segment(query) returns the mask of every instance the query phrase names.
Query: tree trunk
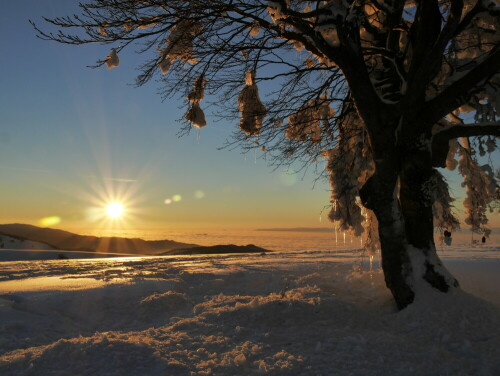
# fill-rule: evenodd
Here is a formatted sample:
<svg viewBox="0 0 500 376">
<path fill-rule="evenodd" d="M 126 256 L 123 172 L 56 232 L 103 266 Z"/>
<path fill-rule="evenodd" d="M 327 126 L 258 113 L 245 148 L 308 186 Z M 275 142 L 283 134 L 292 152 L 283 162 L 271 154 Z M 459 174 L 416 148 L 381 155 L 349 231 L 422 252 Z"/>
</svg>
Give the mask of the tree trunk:
<svg viewBox="0 0 500 376">
<path fill-rule="evenodd" d="M 407 154 L 402 158 L 393 156 L 385 160 L 378 160 L 375 173 L 359 192 L 364 206 L 374 211 L 378 221 L 381 248 L 382 266 L 387 287 L 391 290 L 398 308 L 402 309 L 413 302 L 419 285 L 418 279 L 426 282 L 438 290 L 446 292 L 453 286 L 458 286 L 457 282 L 443 266 L 437 255 L 433 237 L 433 214 L 432 209 L 433 197 L 427 192 L 431 192 L 432 177 L 434 173 L 430 163 L 430 155 L 426 151 Z M 398 181 L 399 183 L 399 198 L 398 194 Z"/>
<path fill-rule="evenodd" d="M 378 162 L 376 172 L 366 183 L 361 190 L 360 194 L 363 205 L 374 212 L 378 220 L 379 236 L 381 247 L 382 266 L 386 284 L 393 296 L 399 309 L 402 309 L 413 302 L 415 295 L 411 286 L 412 267 L 407 250 L 407 245 L 404 223 L 397 195 L 397 167 L 388 163 Z"/>
<path fill-rule="evenodd" d="M 416 150 L 406 154 L 400 177 L 400 190 L 399 197 L 404 219 L 406 236 L 413 255 L 412 259 L 415 278 L 422 278 L 433 287 L 443 292 L 447 292 L 451 287 L 458 287 L 458 281 L 446 270 L 437 254 L 434 239 L 433 212 L 433 205 L 434 199 L 432 195 L 434 188 L 436 171 L 432 167 L 430 153 L 426 150 Z"/>
</svg>

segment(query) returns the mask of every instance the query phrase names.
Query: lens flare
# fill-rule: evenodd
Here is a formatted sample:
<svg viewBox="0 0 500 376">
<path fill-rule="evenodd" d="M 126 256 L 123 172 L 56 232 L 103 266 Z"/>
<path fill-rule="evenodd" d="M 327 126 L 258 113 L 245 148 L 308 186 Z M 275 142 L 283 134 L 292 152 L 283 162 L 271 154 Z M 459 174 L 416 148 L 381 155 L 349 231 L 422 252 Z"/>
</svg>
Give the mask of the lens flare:
<svg viewBox="0 0 500 376">
<path fill-rule="evenodd" d="M 61 218 L 57 216 L 51 216 L 47 217 L 41 218 L 39 222 L 42 227 L 47 227 L 54 226 L 60 223 L 61 222 Z"/>
</svg>

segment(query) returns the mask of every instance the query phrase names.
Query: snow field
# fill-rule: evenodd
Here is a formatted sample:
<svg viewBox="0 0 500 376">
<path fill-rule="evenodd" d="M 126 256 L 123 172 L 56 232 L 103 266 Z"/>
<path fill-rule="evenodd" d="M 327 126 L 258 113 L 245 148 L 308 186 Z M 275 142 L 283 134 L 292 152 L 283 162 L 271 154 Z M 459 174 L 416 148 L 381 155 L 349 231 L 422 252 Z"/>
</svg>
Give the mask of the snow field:
<svg viewBox="0 0 500 376">
<path fill-rule="evenodd" d="M 359 261 L 341 261 L 333 252 L 254 255 L 191 256 L 154 258 L 123 258 L 92 260 L 62 260 L 31 262 L 7 262 L 0 264 L 4 281 L 24 281 L 23 287 L 16 291 L 7 291 L 0 280 L 0 374 L 5 375 L 135 375 L 465 375 L 500 375 L 500 314 L 497 306 L 461 291 L 446 295 L 430 292 L 416 304 L 398 313 L 379 271 L 360 266 Z M 484 264 L 463 261 L 455 274 L 470 281 L 480 279 Z M 37 287 L 43 278 L 60 277 L 59 289 L 45 290 Z M 82 277 L 102 284 L 76 287 L 69 281 Z M 497 257 L 486 261 L 496 268 L 500 263 Z"/>
</svg>

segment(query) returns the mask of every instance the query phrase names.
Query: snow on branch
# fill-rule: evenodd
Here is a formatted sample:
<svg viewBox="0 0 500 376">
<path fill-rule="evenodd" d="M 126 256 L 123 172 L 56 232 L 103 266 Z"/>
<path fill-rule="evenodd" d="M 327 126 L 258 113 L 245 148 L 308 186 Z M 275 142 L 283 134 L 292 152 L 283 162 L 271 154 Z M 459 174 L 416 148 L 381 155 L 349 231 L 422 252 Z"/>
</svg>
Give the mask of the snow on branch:
<svg viewBox="0 0 500 376">
<path fill-rule="evenodd" d="M 465 74 L 449 85 L 431 100 L 426 103 L 424 110 L 426 119 L 432 124 L 437 122 L 448 114 L 468 101 L 473 94 L 478 91 L 481 83 L 484 83 L 500 70 L 500 45 L 497 45 L 481 62 L 476 65 Z"/>
<path fill-rule="evenodd" d="M 440 129 L 433 135 L 431 144 L 433 160 L 433 165 L 436 167 L 446 167 L 446 163 L 449 147 L 448 143 L 451 139 L 455 139 L 461 137 L 486 136 L 489 135 L 497 137 L 500 137 L 500 122 L 494 123 L 453 125 Z"/>
<path fill-rule="evenodd" d="M 189 121 L 194 127 L 199 128 L 206 126 L 206 122 L 204 113 L 201 108 L 199 104 L 204 97 L 204 92 L 206 81 L 204 75 L 201 75 L 195 82 L 191 91 L 187 96 L 188 100 L 191 104 L 188 110 L 185 115 L 185 119 Z"/>
<path fill-rule="evenodd" d="M 108 69 L 110 69 L 114 67 L 118 67 L 120 63 L 120 61 L 117 53 L 115 49 L 113 48 L 112 48 L 110 53 L 105 59 L 106 65 Z"/>
<path fill-rule="evenodd" d="M 240 121 L 239 126 L 242 131 L 248 135 L 255 135 L 259 134 L 262 127 L 263 121 L 267 111 L 259 97 L 258 88 L 255 82 L 255 71 L 248 71 L 246 74 L 246 83 L 238 97 L 238 103 L 240 114 Z"/>
</svg>

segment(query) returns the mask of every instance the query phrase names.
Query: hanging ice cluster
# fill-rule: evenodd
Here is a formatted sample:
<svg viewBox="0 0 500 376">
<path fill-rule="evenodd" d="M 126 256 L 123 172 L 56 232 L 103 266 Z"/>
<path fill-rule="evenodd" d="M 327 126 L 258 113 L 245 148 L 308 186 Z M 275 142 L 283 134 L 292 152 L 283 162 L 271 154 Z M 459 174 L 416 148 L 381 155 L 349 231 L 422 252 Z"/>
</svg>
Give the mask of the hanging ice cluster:
<svg viewBox="0 0 500 376">
<path fill-rule="evenodd" d="M 140 23 L 137 27 L 137 29 L 141 29 L 144 30 L 150 27 L 155 27 L 158 21 L 158 17 L 143 17 L 139 20 L 140 22 Z"/>
<path fill-rule="evenodd" d="M 363 130 L 355 126 L 360 123 L 355 112 L 348 113 L 342 123 L 342 131 L 337 146 L 328 152 L 328 158 L 327 169 L 330 177 L 332 209 L 329 214 L 329 220 L 339 222 L 340 229 L 350 231 L 353 235 L 358 236 L 363 233 L 363 225 L 364 217 L 361 209 L 357 202 L 357 198 L 359 195 L 359 190 L 373 172 L 374 167 L 372 158 L 368 143 L 364 136 Z"/>
<path fill-rule="evenodd" d="M 447 84 L 451 84 L 459 78 L 470 69 L 470 66 L 474 66 L 496 46 L 500 43 L 500 18 L 498 14 L 500 7 L 496 1 L 486 0 L 481 2 L 484 10 L 477 15 L 468 27 L 454 38 L 451 45 L 451 49 L 454 53 L 454 58 L 451 63 L 456 72 L 448 77 Z M 487 84 L 482 88 L 481 92 L 475 94 L 469 103 L 459 108 L 456 112 L 457 117 L 461 113 L 466 113 L 476 109 L 478 113 L 475 117 L 476 122 L 495 121 L 495 116 L 500 119 L 500 74 L 496 74 L 495 76 L 489 79 Z M 469 0 L 465 0 L 465 7 L 469 10 L 476 5 L 477 1 Z"/>
<path fill-rule="evenodd" d="M 457 139 L 451 139 L 449 142 L 449 150 L 446 161 L 446 168 L 451 171 L 452 171 L 457 167 L 458 163 L 458 162 L 455 157 L 457 154 L 461 146 L 458 141 Z"/>
<path fill-rule="evenodd" d="M 484 123 L 491 123 L 500 120 L 500 74 L 498 74 L 491 78 L 481 91 L 472 96 L 468 103 L 461 106 L 454 111 L 453 114 L 458 117 L 462 114 L 466 114 L 474 111 L 474 122 L 479 124 Z"/>
<path fill-rule="evenodd" d="M 378 231 L 378 221 L 373 211 L 365 209 L 365 223 L 364 228 L 366 232 L 366 237 L 365 241 L 364 248 L 368 253 L 370 255 L 376 255 L 377 251 L 381 249 L 379 236 Z"/>
<path fill-rule="evenodd" d="M 112 47 L 110 54 L 105 58 L 105 62 L 108 69 L 110 69 L 114 67 L 118 67 L 120 63 L 118 55 L 115 49 L 113 48 Z"/>
<path fill-rule="evenodd" d="M 495 196 L 496 188 L 495 179 L 491 167 L 487 165 L 481 166 L 472 158 L 470 151 L 464 147 L 460 147 L 459 152 L 460 158 L 458 164 L 459 171 L 464 178 L 462 186 L 466 188 L 466 196 L 463 203 L 466 215 L 465 222 L 472 227 L 472 230 L 476 232 L 485 232 L 484 226 L 488 221 L 486 214 L 489 206 Z"/>
<path fill-rule="evenodd" d="M 379 29 L 383 29 L 385 24 L 386 24 L 386 16 L 380 8 L 382 8 L 371 3 L 368 3 L 364 5 L 364 11 L 366 20 L 368 21 L 371 26 L 376 28 Z"/>
<path fill-rule="evenodd" d="M 107 35 L 107 31 L 106 30 L 103 26 L 99 26 L 98 29 L 98 31 L 101 36 L 105 36 Z"/>
<path fill-rule="evenodd" d="M 288 117 L 288 124 L 286 130 L 286 138 L 298 141 L 304 141 L 308 139 L 312 142 L 317 142 L 321 141 L 322 135 L 321 123 L 325 128 L 329 128 L 329 120 L 333 117 L 335 113 L 332 107 L 331 108 L 327 99 L 327 95 L 326 93 L 318 99 L 315 99 L 302 106 L 296 113 Z"/>
<path fill-rule="evenodd" d="M 249 28 L 249 34 L 252 36 L 257 36 L 260 32 L 260 25 L 257 23 L 253 23 Z"/>
<path fill-rule="evenodd" d="M 273 22 L 278 23 L 282 20 L 286 18 L 286 16 L 282 11 L 282 6 L 280 2 L 272 1 L 268 1 L 267 6 L 267 11 Z M 286 0 L 286 5 L 289 6 L 290 4 L 290 0 Z"/>
<path fill-rule="evenodd" d="M 335 23 L 337 19 L 344 19 L 347 15 L 347 13 L 349 6 L 344 0 L 334 0 L 332 1 L 325 1 L 320 7 L 320 8 L 331 11 L 329 15 L 325 14 L 321 14 L 317 19 L 315 30 L 318 32 L 320 32 L 325 41 L 334 47 L 340 46 L 340 41 Z"/>
<path fill-rule="evenodd" d="M 158 64 L 158 65 L 163 75 L 167 74 L 170 69 L 171 63 L 169 57 L 165 56 L 163 56 L 161 61 Z"/>
<path fill-rule="evenodd" d="M 257 85 L 255 83 L 255 71 L 247 71 L 246 76 L 246 83 L 238 97 L 238 103 L 240 114 L 240 121 L 239 126 L 242 131 L 248 135 L 254 135 L 259 134 L 267 111 L 259 97 Z"/>
<path fill-rule="evenodd" d="M 162 54 L 162 59 L 159 64 L 160 68 L 164 74 L 168 72 L 170 64 L 177 59 L 187 62 L 191 64 L 196 64 L 197 62 L 193 49 L 193 44 L 195 36 L 201 32 L 202 26 L 198 21 L 192 20 L 182 20 L 170 30 L 170 34 L 166 39 L 167 45 Z"/>
<path fill-rule="evenodd" d="M 457 218 L 453 215 L 452 210 L 453 206 L 452 204 L 454 200 L 450 195 L 448 185 L 443 176 L 436 170 L 429 181 L 428 187 L 434 203 L 433 207 L 434 221 L 435 226 L 441 229 L 445 229 L 452 231 L 459 228 L 460 224 Z"/>
<path fill-rule="evenodd" d="M 459 60 L 463 63 L 476 59 L 483 55 L 500 42 L 500 21 L 498 17 L 486 11 L 480 13 L 480 17 L 476 17 L 469 27 L 457 36 L 453 41 L 453 48 L 455 52 L 455 58 Z"/>
<path fill-rule="evenodd" d="M 200 128 L 206 126 L 206 122 L 204 113 L 199 104 L 204 97 L 204 91 L 206 84 L 206 80 L 202 74 L 195 82 L 191 91 L 187 96 L 188 101 L 190 102 L 190 106 L 188 110 L 185 115 L 185 119 L 192 123 L 193 127 Z"/>
</svg>

